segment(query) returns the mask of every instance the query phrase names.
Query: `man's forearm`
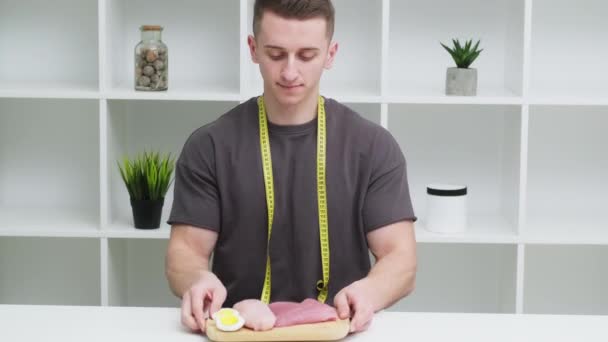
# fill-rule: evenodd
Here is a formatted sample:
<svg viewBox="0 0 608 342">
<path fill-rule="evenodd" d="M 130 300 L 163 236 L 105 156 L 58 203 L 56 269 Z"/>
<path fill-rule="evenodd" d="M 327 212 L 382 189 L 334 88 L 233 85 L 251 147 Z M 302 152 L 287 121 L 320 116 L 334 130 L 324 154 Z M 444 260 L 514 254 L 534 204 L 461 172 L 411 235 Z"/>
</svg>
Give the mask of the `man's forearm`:
<svg viewBox="0 0 608 342">
<path fill-rule="evenodd" d="M 200 256 L 193 256 L 190 251 L 179 248 L 170 248 L 168 251 L 166 261 L 166 275 L 171 289 L 174 294 L 180 298 L 182 298 L 183 294 L 197 281 L 206 274 L 210 273 L 209 268 L 209 259 L 201 259 Z"/>
<path fill-rule="evenodd" d="M 374 307 L 374 311 L 378 311 L 390 306 L 413 291 L 415 284 L 416 268 L 416 264 L 413 260 L 411 252 L 403 250 L 395 250 L 379 259 L 373 267 L 367 277 L 361 280 L 371 289 L 372 300 Z"/>
</svg>

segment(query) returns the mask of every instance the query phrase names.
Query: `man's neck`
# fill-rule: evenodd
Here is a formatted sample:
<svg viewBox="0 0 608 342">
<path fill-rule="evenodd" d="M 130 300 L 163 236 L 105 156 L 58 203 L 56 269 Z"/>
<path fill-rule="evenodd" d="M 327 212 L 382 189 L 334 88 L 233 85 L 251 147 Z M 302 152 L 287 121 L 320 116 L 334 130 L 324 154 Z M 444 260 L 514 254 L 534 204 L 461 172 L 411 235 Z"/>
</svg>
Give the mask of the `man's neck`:
<svg viewBox="0 0 608 342">
<path fill-rule="evenodd" d="M 268 96 L 269 92 L 264 94 L 264 101 L 268 120 L 274 124 L 281 125 L 297 125 L 307 123 L 314 119 L 317 115 L 318 92 L 313 92 L 311 96 L 296 104 L 287 106 L 281 105 L 272 95 Z"/>
</svg>

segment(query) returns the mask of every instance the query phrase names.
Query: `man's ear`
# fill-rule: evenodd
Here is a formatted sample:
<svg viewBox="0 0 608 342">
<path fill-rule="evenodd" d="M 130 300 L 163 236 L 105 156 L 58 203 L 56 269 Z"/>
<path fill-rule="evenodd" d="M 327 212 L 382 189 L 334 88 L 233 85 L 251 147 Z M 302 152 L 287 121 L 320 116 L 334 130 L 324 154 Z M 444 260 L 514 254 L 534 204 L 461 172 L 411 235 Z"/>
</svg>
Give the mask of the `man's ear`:
<svg viewBox="0 0 608 342">
<path fill-rule="evenodd" d="M 333 65 L 334 60 L 338 50 L 338 43 L 336 42 L 331 42 L 329 47 L 327 57 L 326 55 L 326 60 L 324 64 L 324 68 L 326 69 L 330 69 Z"/>
<path fill-rule="evenodd" d="M 256 53 L 257 48 L 255 39 L 253 35 L 249 35 L 247 41 L 249 48 L 252 61 L 252 62 L 258 64 L 259 62 Z"/>
</svg>

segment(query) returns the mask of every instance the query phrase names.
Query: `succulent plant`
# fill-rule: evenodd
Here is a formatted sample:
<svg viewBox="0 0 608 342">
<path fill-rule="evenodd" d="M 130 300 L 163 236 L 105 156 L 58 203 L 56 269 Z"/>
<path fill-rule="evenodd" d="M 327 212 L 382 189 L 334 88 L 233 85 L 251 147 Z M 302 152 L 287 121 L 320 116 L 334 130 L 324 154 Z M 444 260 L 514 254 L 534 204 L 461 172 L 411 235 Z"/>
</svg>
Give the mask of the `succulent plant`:
<svg viewBox="0 0 608 342">
<path fill-rule="evenodd" d="M 458 68 L 468 68 L 479 55 L 483 49 L 477 51 L 480 41 L 478 40 L 474 47 L 471 48 L 472 40 L 465 41 L 465 47 L 462 47 L 458 39 L 452 39 L 454 46 L 452 49 L 448 47 L 442 43 L 440 43 L 450 54 L 455 62 Z"/>
</svg>

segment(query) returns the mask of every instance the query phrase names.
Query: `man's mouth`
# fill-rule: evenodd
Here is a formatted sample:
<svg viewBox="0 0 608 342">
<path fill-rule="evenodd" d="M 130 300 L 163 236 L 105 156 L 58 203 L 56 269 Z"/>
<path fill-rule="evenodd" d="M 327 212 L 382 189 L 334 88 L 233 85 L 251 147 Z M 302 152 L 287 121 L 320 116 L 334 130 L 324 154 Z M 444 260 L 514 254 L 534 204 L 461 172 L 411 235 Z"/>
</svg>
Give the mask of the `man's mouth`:
<svg viewBox="0 0 608 342">
<path fill-rule="evenodd" d="M 301 84 L 287 85 L 282 84 L 278 83 L 279 86 L 286 89 L 294 89 L 302 86 Z"/>
</svg>

